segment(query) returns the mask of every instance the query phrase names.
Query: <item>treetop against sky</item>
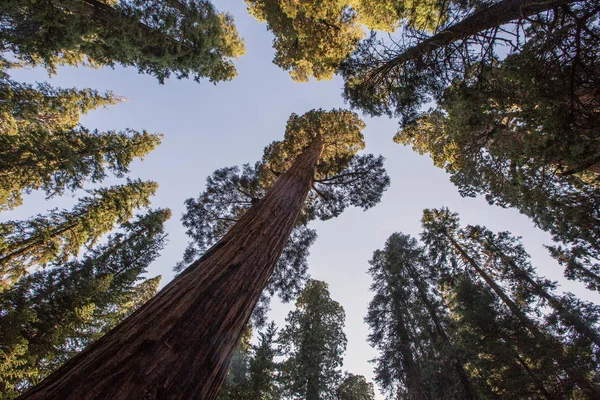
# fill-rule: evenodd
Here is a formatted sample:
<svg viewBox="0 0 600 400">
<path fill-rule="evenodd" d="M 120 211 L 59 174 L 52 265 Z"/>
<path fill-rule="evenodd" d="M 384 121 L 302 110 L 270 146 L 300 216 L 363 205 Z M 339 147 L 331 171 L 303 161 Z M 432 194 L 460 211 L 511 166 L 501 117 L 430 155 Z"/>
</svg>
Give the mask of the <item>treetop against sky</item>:
<svg viewBox="0 0 600 400">
<path fill-rule="evenodd" d="M 224 166 L 240 165 L 260 159 L 265 145 L 281 138 L 282 129 L 291 113 L 301 115 L 312 109 L 346 108 L 341 96 L 342 82 L 338 76 L 331 80 L 299 84 L 291 80 L 288 73 L 273 64 L 272 33 L 246 13 L 246 4 L 221 0 L 217 5 L 220 10 L 231 12 L 246 48 L 246 55 L 234 62 L 238 75 L 234 80 L 214 86 L 206 82 L 199 85 L 188 80 L 167 79 L 164 85 L 158 85 L 154 76 L 138 74 L 135 68 L 104 68 L 98 69 L 62 67 L 49 81 L 53 86 L 91 88 L 103 93 L 109 90 L 130 100 L 104 109 L 91 111 L 80 119 L 83 125 L 101 130 L 142 129 L 163 134 L 162 144 L 142 161 L 134 161 L 130 166 L 130 175 L 157 182 L 160 186 L 152 202 L 153 207 L 169 207 L 175 217 L 185 212 L 184 200 L 195 196 L 204 189 L 205 178 Z M 398 231 L 417 236 L 420 231 L 419 220 L 423 209 L 446 206 L 459 213 L 464 224 L 483 225 L 494 231 L 509 231 L 521 237 L 541 275 L 560 281 L 562 289 L 571 291 L 586 299 L 598 301 L 598 297 L 574 282 L 563 280 L 561 267 L 549 257 L 542 245 L 550 243 L 549 235 L 534 228 L 530 220 L 515 210 L 489 206 L 482 198 L 461 198 L 444 171 L 434 166 L 429 158 L 416 154 L 410 148 L 392 144 L 391 139 L 397 131 L 397 121 L 360 115 L 366 126 L 363 131 L 366 152 L 384 155 L 391 184 L 380 204 L 364 213 L 358 209 L 350 209 L 334 221 L 315 221 L 311 227 L 317 230 L 319 237 L 310 250 L 308 273 L 314 278 L 328 282 L 331 294 L 346 310 L 346 331 L 348 345 L 343 368 L 371 379 L 373 366 L 366 361 L 378 354 L 366 343 L 368 329 L 363 322 L 371 295 L 368 291 L 370 281 L 366 273 L 373 250 L 380 248 L 391 233 Z M 149 269 L 149 276 L 163 275 L 162 286 L 173 278 L 172 266 L 180 260 L 188 239 L 177 217 L 167 221 L 169 243 L 161 256 Z M 23 198 L 23 206 L 0 215 L 1 221 L 23 219 L 52 207 L 71 208 L 78 198 L 68 195 L 45 200 L 45 193 L 35 192 Z M 14 80 L 30 82 L 49 80 L 44 69 L 23 69 L 11 71 Z M 284 317 L 293 306 L 273 300 L 270 316 L 283 326 Z M 103 185 L 123 183 L 123 178 L 109 177 Z"/>
</svg>

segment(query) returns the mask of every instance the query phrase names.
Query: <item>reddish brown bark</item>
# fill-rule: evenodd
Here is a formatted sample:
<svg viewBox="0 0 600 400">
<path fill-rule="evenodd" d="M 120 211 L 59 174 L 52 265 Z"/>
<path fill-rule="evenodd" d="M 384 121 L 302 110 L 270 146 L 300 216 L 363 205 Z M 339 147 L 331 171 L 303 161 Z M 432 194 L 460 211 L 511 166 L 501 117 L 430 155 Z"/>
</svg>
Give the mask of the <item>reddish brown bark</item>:
<svg viewBox="0 0 600 400">
<path fill-rule="evenodd" d="M 185 400 L 192 399 L 211 400 L 215 398 L 226 373 L 230 358 L 254 307 L 270 276 L 299 214 L 312 183 L 314 170 L 324 147 L 320 135 L 298 157 L 288 172 L 282 175 L 262 199 L 248 211 L 234 227 L 200 259 L 189 267 L 142 307 L 98 341 L 63 366 L 20 399 L 61 400 L 76 399 L 147 400 L 154 399 Z"/>
</svg>

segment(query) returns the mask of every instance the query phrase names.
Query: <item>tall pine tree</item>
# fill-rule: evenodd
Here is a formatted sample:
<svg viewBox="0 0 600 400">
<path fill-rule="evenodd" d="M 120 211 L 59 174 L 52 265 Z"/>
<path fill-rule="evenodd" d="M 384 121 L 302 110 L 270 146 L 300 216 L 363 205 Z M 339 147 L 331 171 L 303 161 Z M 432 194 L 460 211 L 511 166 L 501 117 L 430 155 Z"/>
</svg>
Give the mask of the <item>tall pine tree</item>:
<svg viewBox="0 0 600 400">
<path fill-rule="evenodd" d="M 314 280 L 309 280 L 296 302 L 295 309 L 290 312 L 286 318 L 286 325 L 281 331 L 278 338 L 282 353 L 287 359 L 282 363 L 280 380 L 284 397 L 311 400 L 320 400 L 335 399 L 336 390 L 342 380 L 341 367 L 347 342 L 343 329 L 345 322 L 345 313 L 343 307 L 338 303 L 330 298 L 328 287 L 326 283 Z"/>
<path fill-rule="evenodd" d="M 79 124 L 79 117 L 96 108 L 114 104 L 122 100 L 110 92 L 103 94 L 91 89 L 56 89 L 45 83 L 35 85 L 23 84 L 11 80 L 6 76 L 0 76 L 0 210 L 9 210 L 21 205 L 22 195 L 41 188 L 49 197 L 62 194 L 67 190 L 81 189 L 85 181 L 98 182 L 105 178 L 107 170 L 121 178 L 128 172 L 128 165 L 136 158 L 143 157 L 160 144 L 161 135 L 130 130 L 101 132 L 87 129 Z"/>
<path fill-rule="evenodd" d="M 156 192 L 158 185 L 154 182 L 147 182 L 136 180 L 125 184 L 91 191 L 91 196 L 80 198 L 72 210 L 52 210 L 46 215 L 40 214 L 30 219 L 22 221 L 8 221 L 0 224 L 0 290 L 9 287 L 26 274 L 29 267 L 42 266 L 51 262 L 66 262 L 70 256 L 77 256 L 82 246 L 93 244 L 118 223 L 124 223 L 130 219 L 137 208 L 146 207 L 150 204 L 150 197 Z"/>
<path fill-rule="evenodd" d="M 109 236 L 106 244 L 98 245 L 79 260 L 52 263 L 45 269 L 22 278 L 13 286 L 0 294 L 0 364 L 7 365 L 0 373 L 0 385 L 4 398 L 11 398 L 31 387 L 118 323 L 149 299 L 157 291 L 160 277 L 149 279 L 141 278 L 148 266 L 158 255 L 165 244 L 166 236 L 163 225 L 170 216 L 170 210 L 158 209 L 139 216 L 132 222 L 123 222 L 121 231 Z"/>
<path fill-rule="evenodd" d="M 136 67 L 139 72 L 153 75 L 162 83 L 171 75 L 181 78 L 192 78 L 197 81 L 206 77 L 212 82 L 230 80 L 237 74 L 231 59 L 242 55 L 246 51 L 229 14 L 219 13 L 209 1 L 203 0 L 182 1 L 178 0 L 67 0 L 56 1 L 9 0 L 0 4 L 0 14 L 3 22 L 0 30 L 1 52 L 10 51 L 20 60 L 28 64 L 43 65 L 54 73 L 57 66 L 63 64 L 71 65 L 88 64 L 95 66 L 113 66 L 117 64 Z"/>
</svg>

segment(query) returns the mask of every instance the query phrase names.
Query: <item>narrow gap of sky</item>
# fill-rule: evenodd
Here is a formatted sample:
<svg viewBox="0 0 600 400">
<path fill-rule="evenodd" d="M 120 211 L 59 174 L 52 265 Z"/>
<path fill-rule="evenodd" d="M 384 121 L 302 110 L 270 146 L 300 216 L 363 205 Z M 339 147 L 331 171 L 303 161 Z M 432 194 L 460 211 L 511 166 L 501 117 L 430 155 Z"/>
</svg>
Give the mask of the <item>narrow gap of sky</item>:
<svg viewBox="0 0 600 400">
<path fill-rule="evenodd" d="M 142 162 L 134 162 L 129 177 L 156 180 L 161 186 L 153 201 L 153 207 L 170 207 L 174 217 L 168 222 L 169 244 L 160 257 L 150 268 L 149 276 L 162 275 L 162 286 L 173 278 L 172 267 L 180 260 L 188 240 L 179 219 L 184 210 L 184 199 L 198 195 L 204 188 L 206 177 L 218 168 L 260 160 L 263 148 L 272 141 L 282 139 L 287 119 L 291 113 L 301 114 L 313 108 L 332 109 L 346 106 L 341 97 L 342 79 L 300 84 L 292 81 L 287 73 L 273 64 L 272 36 L 265 26 L 248 15 L 243 1 L 222 1 L 217 4 L 219 10 L 232 12 L 248 53 L 237 62 L 239 76 L 232 81 L 216 85 L 171 79 L 161 86 L 153 77 L 138 74 L 134 68 L 116 69 L 63 68 L 49 81 L 55 86 L 109 90 L 128 98 L 128 102 L 90 113 L 81 120 L 85 127 L 102 130 L 130 128 L 165 134 L 163 143 Z M 344 369 L 371 379 L 373 366 L 368 361 L 378 355 L 367 343 L 368 327 L 362 322 L 372 295 L 369 291 L 368 261 L 374 250 L 381 248 L 391 233 L 398 231 L 417 236 L 420 231 L 422 209 L 445 206 L 459 213 L 463 224 L 481 224 L 495 231 L 506 230 L 523 237 L 524 245 L 531 255 L 539 274 L 560 282 L 563 290 L 571 291 L 586 299 L 598 302 L 598 298 L 578 284 L 564 280 L 561 269 L 548 255 L 542 244 L 550 244 L 550 236 L 534 228 L 531 221 L 514 210 L 490 206 L 482 199 L 461 198 L 445 172 L 433 166 L 428 156 L 420 156 L 410 149 L 393 143 L 392 138 L 398 127 L 396 120 L 363 117 L 368 127 L 363 131 L 367 145 L 366 152 L 384 155 L 392 184 L 379 205 L 365 212 L 351 208 L 335 220 L 312 223 L 319 236 L 309 259 L 309 271 L 313 278 L 326 281 L 329 285 L 332 297 L 345 308 L 348 343 Z M 21 219 L 54 207 L 69 208 L 80 194 L 47 200 L 39 192 L 25 197 L 24 205 L 13 212 L 3 215 L 1 219 Z M 23 81 L 48 81 L 45 70 L 12 70 L 12 78 Z M 270 317 L 282 328 L 287 313 L 293 306 L 273 300 Z M 119 179 L 109 178 L 102 185 L 116 184 Z"/>
</svg>

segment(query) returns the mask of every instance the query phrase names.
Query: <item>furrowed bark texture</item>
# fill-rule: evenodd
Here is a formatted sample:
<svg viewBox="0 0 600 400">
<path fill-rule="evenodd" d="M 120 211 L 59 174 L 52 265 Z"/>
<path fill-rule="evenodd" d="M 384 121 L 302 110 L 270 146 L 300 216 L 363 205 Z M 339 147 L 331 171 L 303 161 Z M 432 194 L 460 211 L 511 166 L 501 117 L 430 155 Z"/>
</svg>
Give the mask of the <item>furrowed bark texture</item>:
<svg viewBox="0 0 600 400">
<path fill-rule="evenodd" d="M 98 341 L 81 353 L 20 398 L 41 400 L 96 399 L 124 400 L 151 399 L 187 400 L 192 399 L 211 400 L 215 398 L 226 374 L 230 358 L 241 336 L 242 330 L 268 281 L 291 232 L 311 186 L 315 169 L 323 148 L 322 138 L 318 135 L 296 160 L 290 169 L 278 179 L 262 200 L 252 207 L 232 229 L 200 259 L 191 265 L 146 304 Z"/>
</svg>

